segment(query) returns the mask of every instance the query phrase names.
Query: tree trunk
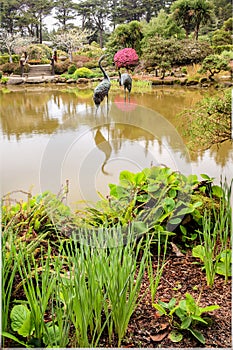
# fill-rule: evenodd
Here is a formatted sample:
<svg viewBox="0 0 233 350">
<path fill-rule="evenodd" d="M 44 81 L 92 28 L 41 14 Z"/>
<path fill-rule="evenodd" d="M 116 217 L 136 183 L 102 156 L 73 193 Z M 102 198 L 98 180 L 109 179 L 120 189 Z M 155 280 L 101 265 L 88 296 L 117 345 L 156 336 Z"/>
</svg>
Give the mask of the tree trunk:
<svg viewBox="0 0 233 350">
<path fill-rule="evenodd" d="M 42 43 L 42 17 L 40 14 L 40 18 L 39 33 L 39 41 L 41 45 Z"/>
</svg>

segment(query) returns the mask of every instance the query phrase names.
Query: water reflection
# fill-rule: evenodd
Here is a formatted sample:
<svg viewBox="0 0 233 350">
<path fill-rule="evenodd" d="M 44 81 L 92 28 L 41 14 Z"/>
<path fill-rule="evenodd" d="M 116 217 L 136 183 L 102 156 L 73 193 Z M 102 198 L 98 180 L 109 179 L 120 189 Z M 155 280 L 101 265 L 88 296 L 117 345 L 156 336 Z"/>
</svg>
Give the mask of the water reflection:
<svg viewBox="0 0 233 350">
<path fill-rule="evenodd" d="M 70 88 L 65 90 L 48 88 L 44 89 L 23 89 L 5 94 L 0 93 L 1 111 L 0 118 L 3 167 L 2 176 L 2 190 L 3 194 L 13 190 L 23 189 L 27 190 L 32 186 L 35 193 L 48 189 L 57 193 L 68 178 L 70 185 L 70 199 L 72 203 L 78 200 L 98 200 L 97 191 L 107 195 L 109 183 L 117 183 L 120 171 L 126 169 L 132 171 L 139 171 L 144 168 L 152 165 L 163 164 L 186 174 L 194 173 L 198 174 L 206 173 L 219 179 L 221 174 L 231 175 L 229 165 L 232 161 L 232 143 L 226 143 L 200 154 L 190 155 L 185 146 L 184 141 L 176 129 L 177 120 L 176 115 L 184 107 L 190 108 L 201 96 L 199 91 L 164 89 L 156 90 L 149 94 L 131 94 L 130 103 L 124 100 L 124 94 L 112 92 L 110 99 L 108 112 L 105 104 L 101 105 L 96 115 L 91 90 L 79 90 Z"/>
</svg>

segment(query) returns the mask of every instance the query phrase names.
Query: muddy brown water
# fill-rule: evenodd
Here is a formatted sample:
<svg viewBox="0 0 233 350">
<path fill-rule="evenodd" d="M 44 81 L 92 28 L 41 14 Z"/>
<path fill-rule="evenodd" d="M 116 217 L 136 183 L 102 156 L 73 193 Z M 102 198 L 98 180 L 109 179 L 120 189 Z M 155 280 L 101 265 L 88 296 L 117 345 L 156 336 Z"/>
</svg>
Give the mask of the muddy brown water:
<svg viewBox="0 0 233 350">
<path fill-rule="evenodd" d="M 124 100 L 124 93 L 120 88 L 110 92 L 108 109 L 105 100 L 97 111 L 92 100 L 92 89 L 78 88 L 67 86 L 41 86 L 33 87 L 24 87 L 15 87 L 5 93 L 0 92 L 1 178 L 1 191 L 2 195 L 19 190 L 30 191 L 34 194 L 49 190 L 57 194 L 68 180 L 69 186 L 68 202 L 75 209 L 84 202 L 95 202 L 100 198 L 98 194 L 107 195 L 109 191 L 108 183 L 118 183 L 119 175 L 122 170 L 137 172 L 146 167 L 163 164 L 186 175 L 193 174 L 206 174 L 214 178 L 214 182 L 218 183 L 226 177 L 229 183 L 232 176 L 233 147 L 231 141 L 205 151 L 201 151 L 191 154 L 187 150 L 183 136 L 178 133 L 177 128 L 179 121 L 178 114 L 185 108 L 192 108 L 204 95 L 214 93 L 210 91 L 191 88 L 157 87 L 148 92 L 132 92 L 130 102 Z"/>
</svg>

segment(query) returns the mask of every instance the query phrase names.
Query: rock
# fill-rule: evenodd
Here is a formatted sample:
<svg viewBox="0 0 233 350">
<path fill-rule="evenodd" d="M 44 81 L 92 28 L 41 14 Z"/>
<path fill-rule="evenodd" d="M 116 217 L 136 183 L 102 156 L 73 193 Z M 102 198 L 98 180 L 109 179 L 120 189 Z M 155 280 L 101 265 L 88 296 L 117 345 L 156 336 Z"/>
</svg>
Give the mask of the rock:
<svg viewBox="0 0 233 350">
<path fill-rule="evenodd" d="M 77 83 L 85 83 L 85 84 L 89 83 L 89 79 L 85 78 L 79 78 L 77 81 Z"/>
<path fill-rule="evenodd" d="M 19 77 L 16 78 L 16 77 L 12 78 L 9 78 L 9 79 L 6 84 L 9 85 L 17 85 L 24 84 L 25 82 L 25 78 Z"/>
<path fill-rule="evenodd" d="M 76 80 L 74 79 L 68 79 L 66 82 L 67 84 L 76 83 Z"/>
</svg>

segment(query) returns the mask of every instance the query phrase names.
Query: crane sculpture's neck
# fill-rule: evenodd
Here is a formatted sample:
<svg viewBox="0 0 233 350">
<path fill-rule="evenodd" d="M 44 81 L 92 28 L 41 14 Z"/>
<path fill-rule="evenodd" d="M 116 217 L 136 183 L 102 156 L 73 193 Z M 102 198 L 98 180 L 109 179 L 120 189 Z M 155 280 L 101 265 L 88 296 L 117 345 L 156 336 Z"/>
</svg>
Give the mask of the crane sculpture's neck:
<svg viewBox="0 0 233 350">
<path fill-rule="evenodd" d="M 119 78 L 119 83 L 120 87 L 122 84 L 121 79 L 121 75 L 120 70 L 118 70 Z"/>
<path fill-rule="evenodd" d="M 110 78 L 109 77 L 103 68 L 101 64 L 101 62 L 104 58 L 106 55 L 102 55 L 100 58 L 98 63 L 99 67 L 101 70 L 104 76 L 104 79 L 107 79 L 110 83 Z"/>
</svg>

